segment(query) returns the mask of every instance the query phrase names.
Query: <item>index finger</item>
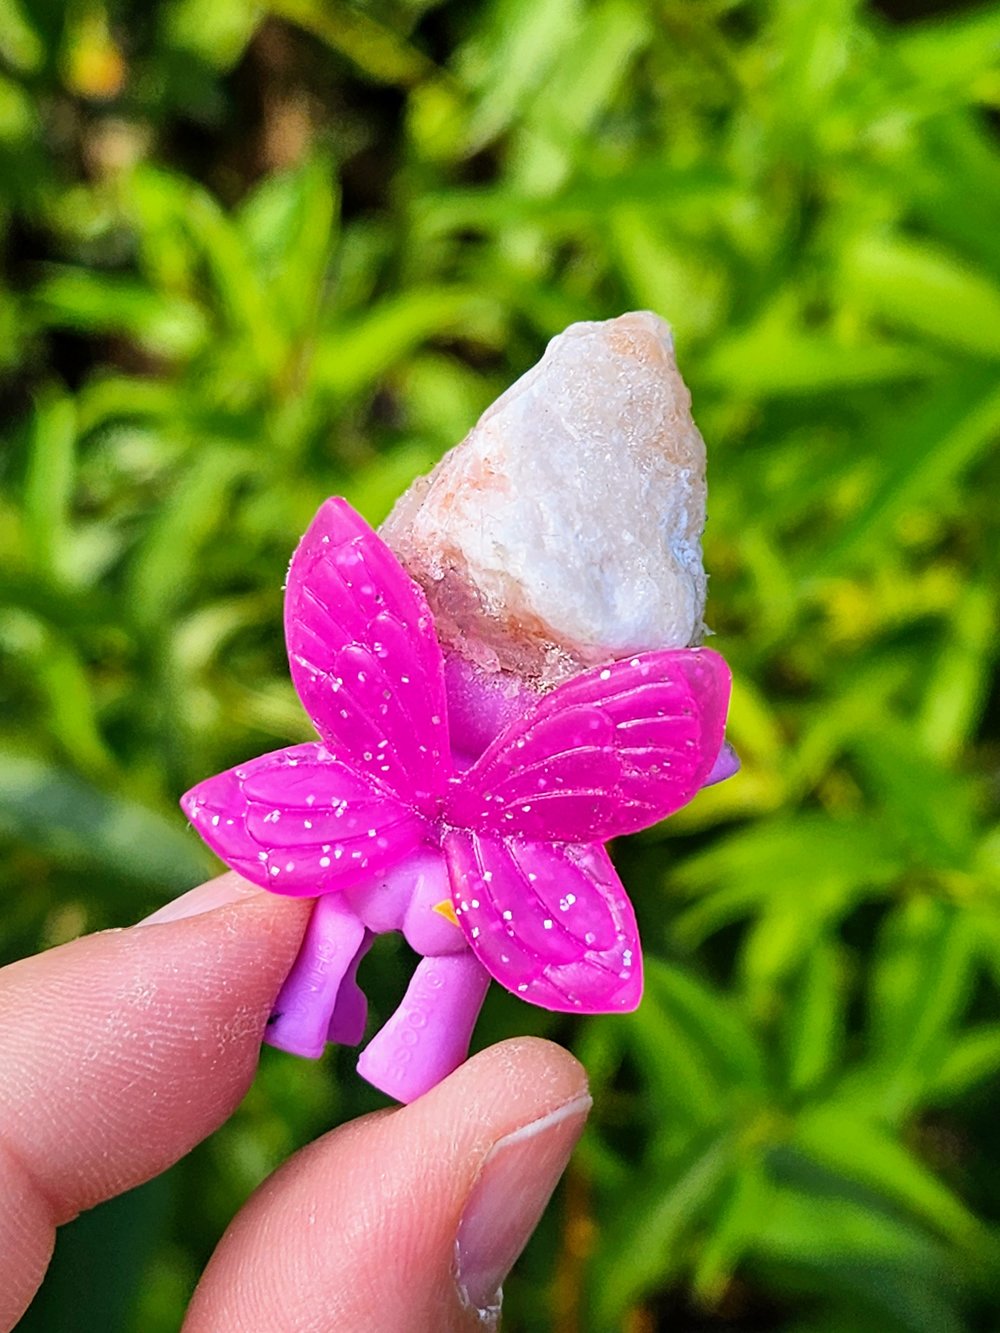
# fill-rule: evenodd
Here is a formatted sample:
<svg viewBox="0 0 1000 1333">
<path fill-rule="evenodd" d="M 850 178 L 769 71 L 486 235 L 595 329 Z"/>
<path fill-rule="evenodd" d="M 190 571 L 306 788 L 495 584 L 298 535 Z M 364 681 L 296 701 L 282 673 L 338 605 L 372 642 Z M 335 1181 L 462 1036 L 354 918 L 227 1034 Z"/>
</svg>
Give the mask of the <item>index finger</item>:
<svg viewBox="0 0 1000 1333">
<path fill-rule="evenodd" d="M 38 1286 L 52 1252 L 55 1227 L 78 1213 L 163 1171 L 226 1120 L 246 1092 L 256 1067 L 261 1036 L 274 998 L 296 954 L 311 904 L 257 891 L 233 874 L 196 890 L 187 906 L 212 908 L 184 918 L 89 936 L 0 970 L 0 1329 L 12 1328 Z"/>
</svg>

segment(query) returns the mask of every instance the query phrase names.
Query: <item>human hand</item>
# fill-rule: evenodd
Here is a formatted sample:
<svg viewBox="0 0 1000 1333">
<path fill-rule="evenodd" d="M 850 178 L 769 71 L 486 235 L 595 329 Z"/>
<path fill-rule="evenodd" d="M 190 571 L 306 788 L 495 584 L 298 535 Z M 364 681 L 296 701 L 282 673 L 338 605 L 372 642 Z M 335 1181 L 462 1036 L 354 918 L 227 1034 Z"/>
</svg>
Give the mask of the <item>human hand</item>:
<svg viewBox="0 0 1000 1333">
<path fill-rule="evenodd" d="M 299 946 L 311 903 L 261 893 L 231 873 L 188 893 L 140 926 L 92 935 L 0 969 L 0 1331 L 13 1329 L 40 1284 L 52 1252 L 56 1226 L 163 1171 L 226 1120 L 253 1080 L 264 1023 Z M 582 1130 L 590 1104 L 583 1070 L 571 1056 L 549 1042 L 522 1038 L 483 1051 L 417 1102 L 344 1125 L 297 1152 L 253 1194 L 228 1227 L 193 1296 L 183 1333 L 450 1333 L 496 1326 L 499 1285 L 529 1238 Z"/>
</svg>

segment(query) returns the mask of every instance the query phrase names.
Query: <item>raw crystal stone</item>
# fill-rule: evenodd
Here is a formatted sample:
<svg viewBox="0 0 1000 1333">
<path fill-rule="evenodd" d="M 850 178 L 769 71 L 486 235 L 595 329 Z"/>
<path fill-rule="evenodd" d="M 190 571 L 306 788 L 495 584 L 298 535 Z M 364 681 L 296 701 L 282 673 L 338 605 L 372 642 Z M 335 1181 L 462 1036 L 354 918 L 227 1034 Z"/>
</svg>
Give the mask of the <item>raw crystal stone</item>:
<svg viewBox="0 0 1000 1333">
<path fill-rule="evenodd" d="M 543 688 L 581 668 L 644 649 L 686 646 L 701 641 L 706 584 L 699 543 L 705 520 L 705 448 L 691 415 L 689 393 L 677 369 L 669 325 L 651 312 L 634 312 L 606 322 L 577 322 L 551 341 L 541 361 L 517 381 L 483 415 L 467 437 L 401 497 L 381 532 L 428 596 L 442 642 L 485 674 L 503 670 Z"/>
</svg>

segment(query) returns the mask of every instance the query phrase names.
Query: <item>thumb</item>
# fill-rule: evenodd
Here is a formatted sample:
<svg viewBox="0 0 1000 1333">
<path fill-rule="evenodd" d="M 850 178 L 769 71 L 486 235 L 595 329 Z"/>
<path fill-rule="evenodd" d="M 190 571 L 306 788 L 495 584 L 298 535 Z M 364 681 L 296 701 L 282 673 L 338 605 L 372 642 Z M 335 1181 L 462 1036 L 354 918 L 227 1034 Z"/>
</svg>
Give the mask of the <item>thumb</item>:
<svg viewBox="0 0 1000 1333">
<path fill-rule="evenodd" d="M 189 1310 L 183 1333 L 333 1333 L 385 1333 L 447 1333 L 497 1327 L 502 1281 L 531 1235 L 582 1131 L 590 1105 L 584 1071 L 571 1055 L 545 1040 L 519 1038 L 481 1052 L 418 1102 L 341 1127 L 295 1155 L 257 1191 L 228 1229 L 202 1279 Z"/>
</svg>

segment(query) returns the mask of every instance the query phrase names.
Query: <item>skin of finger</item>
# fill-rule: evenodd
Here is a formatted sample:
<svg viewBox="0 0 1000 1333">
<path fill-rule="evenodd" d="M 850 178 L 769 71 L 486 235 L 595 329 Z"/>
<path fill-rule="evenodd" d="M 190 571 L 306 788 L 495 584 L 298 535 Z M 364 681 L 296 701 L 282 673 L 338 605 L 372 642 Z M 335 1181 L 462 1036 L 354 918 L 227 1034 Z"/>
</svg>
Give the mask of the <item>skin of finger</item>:
<svg viewBox="0 0 1000 1333">
<path fill-rule="evenodd" d="M 0 1330 L 11 1330 L 20 1318 L 40 1284 L 52 1255 L 55 1233 L 51 1207 L 18 1161 L 0 1145 L 0 1280 Z"/>
<path fill-rule="evenodd" d="M 52 1244 L 52 1228 L 80 1212 L 163 1171 L 226 1120 L 246 1092 L 257 1065 L 260 1040 L 271 1006 L 302 939 L 310 903 L 261 893 L 194 918 L 86 937 L 0 970 L 0 1290 L 33 1283 Z M 35 1277 L 22 1280 L 21 1252 L 27 1255 Z"/>
<path fill-rule="evenodd" d="M 333 1333 L 427 1333 L 458 1333 L 483 1327 L 475 1313 L 461 1307 L 454 1282 L 455 1241 L 462 1210 L 486 1153 L 503 1136 L 586 1094 L 586 1075 L 576 1059 L 550 1042 L 527 1038 L 505 1042 L 474 1057 L 435 1089 L 411 1105 L 345 1125 L 296 1154 L 253 1195 L 226 1232 L 192 1301 L 182 1333 Z"/>
</svg>

